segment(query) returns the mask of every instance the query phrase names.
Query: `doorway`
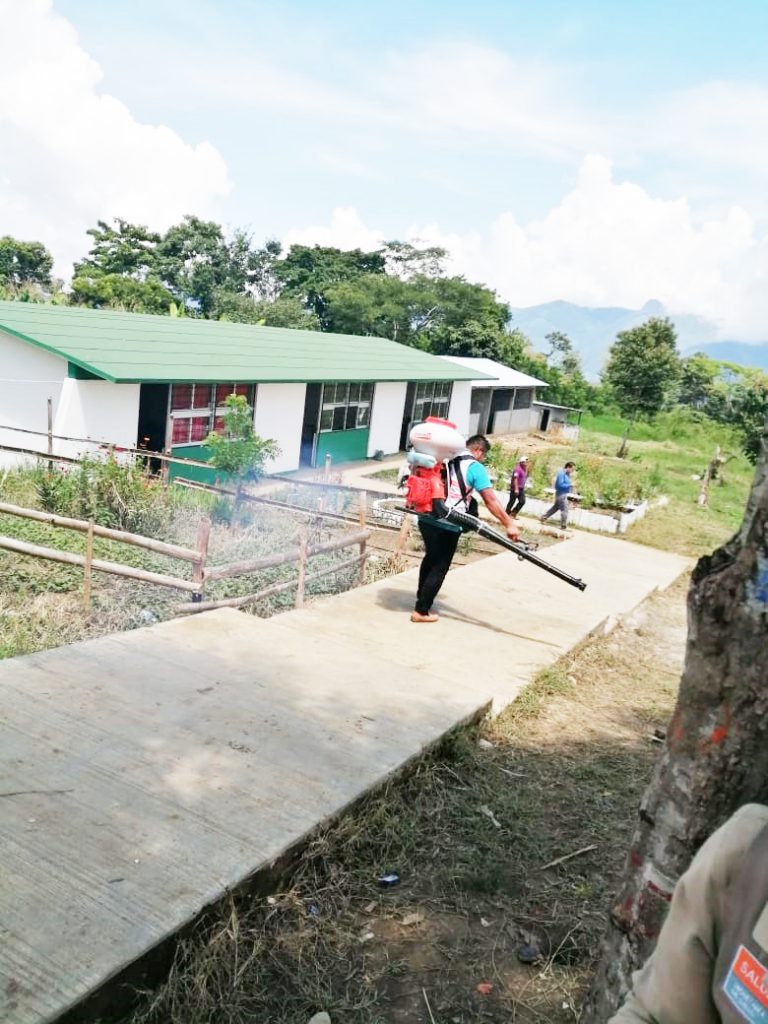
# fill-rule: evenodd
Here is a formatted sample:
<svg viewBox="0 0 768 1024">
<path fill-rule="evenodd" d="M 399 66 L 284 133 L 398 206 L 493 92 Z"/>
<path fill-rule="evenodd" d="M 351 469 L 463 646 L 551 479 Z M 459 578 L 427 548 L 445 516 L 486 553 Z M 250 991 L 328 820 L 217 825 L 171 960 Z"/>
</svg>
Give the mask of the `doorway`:
<svg viewBox="0 0 768 1024">
<path fill-rule="evenodd" d="M 305 403 L 302 425 L 300 453 L 300 467 L 312 467 L 315 463 L 315 451 L 319 422 L 320 409 L 323 385 L 318 383 L 308 383 L 306 387 Z"/>
<path fill-rule="evenodd" d="M 546 432 L 548 428 L 549 424 L 551 411 L 548 409 L 544 409 L 541 415 L 540 428 L 541 432 Z"/>
<path fill-rule="evenodd" d="M 140 394 L 138 424 L 137 448 L 158 452 L 162 452 L 166 445 L 166 434 L 168 419 L 169 385 L 153 383 L 147 384 L 142 383 L 140 387 Z"/>
</svg>

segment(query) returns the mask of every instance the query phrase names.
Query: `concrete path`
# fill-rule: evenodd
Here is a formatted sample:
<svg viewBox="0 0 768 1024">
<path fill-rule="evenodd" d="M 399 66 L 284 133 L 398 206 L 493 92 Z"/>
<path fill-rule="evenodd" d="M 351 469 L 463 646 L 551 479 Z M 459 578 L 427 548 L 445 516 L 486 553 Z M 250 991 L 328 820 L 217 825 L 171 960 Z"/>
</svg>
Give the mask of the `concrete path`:
<svg viewBox="0 0 768 1024">
<path fill-rule="evenodd" d="M 655 587 L 669 585 L 687 565 L 686 560 L 618 541 L 583 534 L 545 553 L 550 560 L 589 581 L 585 595 L 506 554 L 451 571 L 441 598 L 439 624 L 418 626 L 409 623 L 416 571 L 264 621 L 228 609 L 1 662 L 0 691 L 4 711 L 0 744 L 0 1020 L 13 1024 L 41 1024 L 58 1018 L 189 922 L 206 906 L 265 866 L 454 727 L 480 714 L 491 700 L 507 703 L 541 666 L 550 664 L 609 616 L 630 610 Z"/>
</svg>

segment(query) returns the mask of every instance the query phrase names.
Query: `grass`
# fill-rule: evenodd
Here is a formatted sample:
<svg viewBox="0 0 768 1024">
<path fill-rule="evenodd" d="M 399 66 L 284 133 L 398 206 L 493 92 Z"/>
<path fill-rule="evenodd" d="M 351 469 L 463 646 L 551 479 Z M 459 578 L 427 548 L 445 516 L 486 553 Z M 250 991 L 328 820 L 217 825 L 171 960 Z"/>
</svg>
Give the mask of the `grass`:
<svg viewBox="0 0 768 1024">
<path fill-rule="evenodd" d="M 639 424 L 630 436 L 629 460 L 652 471 L 658 483 L 658 491 L 669 499 L 668 507 L 651 509 L 646 517 L 629 530 L 626 539 L 691 556 L 707 554 L 730 537 L 740 527 L 754 470 L 740 451 L 738 440 L 730 430 L 708 420 L 668 413 L 653 424 Z M 623 424 L 615 418 L 585 416 L 580 447 L 588 453 L 615 460 L 618 439 L 623 432 Z M 701 484 L 698 478 L 703 473 L 718 444 L 725 456 L 733 456 L 721 470 L 720 477 L 710 485 L 708 505 L 702 509 L 696 504 Z"/>
<path fill-rule="evenodd" d="M 563 1024 L 574 1021 L 592 975 L 607 912 L 625 856 L 639 799 L 652 771 L 658 748 L 648 736 L 668 719 L 681 666 L 685 618 L 684 583 L 653 597 L 611 635 L 592 640 L 540 675 L 509 708 L 477 734 L 460 733 L 334 825 L 314 835 L 292 871 L 277 886 L 229 900 L 180 945 L 171 974 L 122 1024 L 252 1024 L 303 1024 L 320 1009 L 346 1024 L 401 1024 L 429 1020 L 424 991 L 436 1021 L 458 1024 Z M 522 944 L 539 950 L 538 963 L 525 967 L 516 957 Z M 396 870 L 402 884 L 381 890 L 377 877 Z M 589 846 L 596 849 L 547 869 L 547 863 Z M 484 981 L 492 987 L 484 996 L 476 987 Z"/>
<path fill-rule="evenodd" d="M 0 549 L 0 658 L 6 658 L 171 618 L 176 604 L 187 598 L 177 591 L 94 572 L 91 613 L 86 616 L 81 604 L 83 569 Z M 257 558 L 296 545 L 301 531 L 307 530 L 310 543 L 328 540 L 355 529 L 353 525 L 316 520 L 260 505 L 244 504 L 234 517 L 227 503 L 200 493 L 174 489 L 166 495 L 156 493 L 157 508 L 147 503 L 145 524 L 158 526 L 148 534 L 189 547 L 195 547 L 200 517 L 214 513 L 209 550 L 210 566 L 248 558 Z M 84 534 L 0 513 L 0 533 L 32 544 L 84 554 L 86 541 Z M 157 554 L 97 537 L 94 542 L 94 557 L 162 573 L 187 576 L 189 566 Z M 296 565 L 290 563 L 245 576 L 217 581 L 206 588 L 207 598 L 225 598 L 256 592 L 272 584 L 296 579 Z M 40 508 L 40 473 L 23 471 L 0 475 L 0 500 L 30 508 Z M 358 569 L 354 567 L 336 571 L 306 584 L 306 598 L 338 593 L 358 584 Z M 294 606 L 296 591 L 292 588 L 247 607 L 250 613 L 265 617 Z M 366 578 L 370 581 L 402 570 L 403 562 L 395 556 L 375 556 L 366 566 Z M 327 569 L 357 553 L 356 547 L 316 556 L 309 563 L 311 573 Z M 351 511 L 357 512 L 356 497 L 329 490 L 326 506 L 348 504 Z M 68 480 L 63 485 L 54 477 L 60 496 L 67 497 Z M 318 498 L 316 489 L 306 501 Z M 62 508 L 63 515 L 77 510 Z"/>
</svg>

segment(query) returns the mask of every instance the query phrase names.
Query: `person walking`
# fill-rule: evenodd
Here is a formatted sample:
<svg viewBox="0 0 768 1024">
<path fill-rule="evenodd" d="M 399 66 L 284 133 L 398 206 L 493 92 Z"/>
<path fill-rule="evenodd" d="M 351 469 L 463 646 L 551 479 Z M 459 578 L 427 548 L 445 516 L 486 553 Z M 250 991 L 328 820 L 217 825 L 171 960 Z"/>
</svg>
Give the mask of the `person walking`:
<svg viewBox="0 0 768 1024">
<path fill-rule="evenodd" d="M 511 477 L 509 499 L 506 508 L 506 513 L 515 519 L 525 504 L 526 498 L 525 491 L 528 475 L 528 456 L 522 455 L 514 469 Z"/>
<path fill-rule="evenodd" d="M 482 435 L 474 435 L 468 439 L 466 452 L 448 462 L 447 507 L 473 513 L 477 507 L 474 492 L 478 493 L 491 513 L 506 530 L 508 536 L 513 540 L 520 540 L 518 527 L 505 511 L 492 487 L 488 473 L 483 463 L 490 448 L 487 438 Z M 445 519 L 439 519 L 432 516 L 420 516 L 418 525 L 425 546 L 425 555 L 420 566 L 416 602 L 410 620 L 415 623 L 435 623 L 439 616 L 432 611 L 432 606 L 448 572 L 462 533 L 461 527 Z"/>
<path fill-rule="evenodd" d="M 541 522 L 545 522 L 558 511 L 560 514 L 561 529 L 566 529 L 568 518 L 568 496 L 573 486 L 571 477 L 575 468 L 574 463 L 569 461 L 558 473 L 554 481 L 555 497 L 554 505 L 541 517 Z"/>
</svg>

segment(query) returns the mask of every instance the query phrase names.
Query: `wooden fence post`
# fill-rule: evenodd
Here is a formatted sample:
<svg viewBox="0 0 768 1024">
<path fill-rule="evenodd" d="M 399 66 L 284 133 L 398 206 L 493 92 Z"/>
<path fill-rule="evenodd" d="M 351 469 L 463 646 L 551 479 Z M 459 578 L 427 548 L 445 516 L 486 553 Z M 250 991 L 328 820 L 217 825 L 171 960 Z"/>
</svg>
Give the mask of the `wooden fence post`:
<svg viewBox="0 0 768 1024">
<path fill-rule="evenodd" d="M 197 604 L 202 600 L 205 577 L 205 567 L 207 559 L 211 522 L 208 517 L 203 517 L 199 523 L 196 542 L 196 548 L 199 553 L 199 559 L 193 565 L 192 581 L 198 586 L 192 596 L 192 601 Z"/>
<path fill-rule="evenodd" d="M 365 573 L 366 563 L 366 546 L 367 542 L 364 538 L 359 545 L 360 562 L 358 580 L 358 585 L 364 585 L 366 577 Z M 359 520 L 361 529 L 365 529 L 367 518 L 367 492 L 363 490 L 359 496 Z"/>
<path fill-rule="evenodd" d="M 410 514 L 404 514 L 395 548 L 396 554 L 401 555 L 405 550 L 412 528 L 412 522 Z"/>
<path fill-rule="evenodd" d="M 302 529 L 299 536 L 298 551 L 298 567 L 297 588 L 295 604 L 295 608 L 303 608 L 305 601 L 305 584 L 308 541 L 308 530 Z"/>
<path fill-rule="evenodd" d="M 94 521 L 89 519 L 86 541 L 86 546 L 84 570 L 83 601 L 84 610 L 86 614 L 90 613 L 91 592 L 92 570 L 94 535 Z"/>
<path fill-rule="evenodd" d="M 53 454 L 53 414 L 52 399 L 50 396 L 47 400 L 47 453 L 50 458 Z M 52 474 L 53 468 L 53 463 L 49 457 L 48 467 L 48 472 Z"/>
</svg>

